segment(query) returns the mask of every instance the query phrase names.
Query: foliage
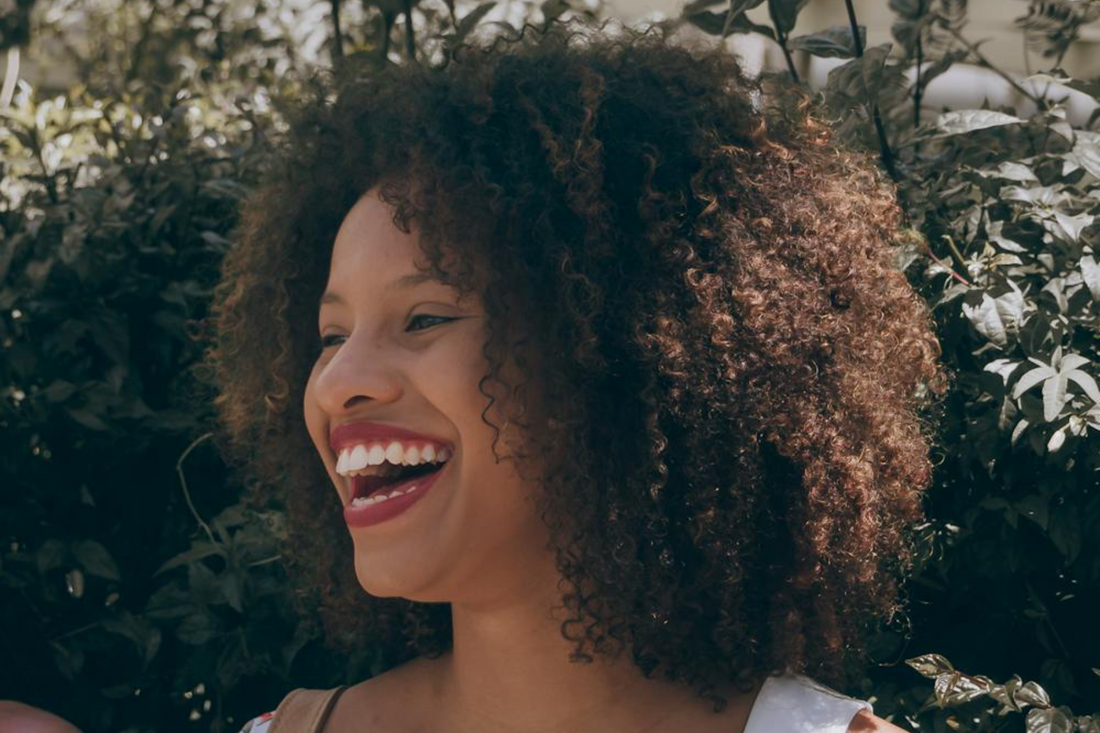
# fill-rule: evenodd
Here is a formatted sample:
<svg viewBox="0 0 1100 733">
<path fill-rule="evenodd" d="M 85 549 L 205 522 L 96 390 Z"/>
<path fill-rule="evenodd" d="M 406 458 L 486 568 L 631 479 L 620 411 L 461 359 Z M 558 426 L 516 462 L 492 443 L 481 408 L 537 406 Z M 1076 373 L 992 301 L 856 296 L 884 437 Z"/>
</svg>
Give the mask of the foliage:
<svg viewBox="0 0 1100 733">
<path fill-rule="evenodd" d="M 945 360 L 957 377 L 944 419 L 937 478 L 928 503 L 930 521 L 917 532 L 924 551 L 922 566 L 910 586 L 910 611 L 903 627 L 880 629 L 876 641 L 884 664 L 921 651 L 908 664 L 936 681 L 933 690 L 915 683 L 895 665 L 872 670 L 862 692 L 875 699 L 876 712 L 920 730 L 1094 731 L 1097 715 L 1073 715 L 1073 709 L 1100 710 L 1100 645 L 1095 629 L 1100 590 L 1100 397 L 1098 386 L 1100 279 L 1097 215 L 1100 211 L 1100 135 L 1090 128 L 1100 115 L 1071 120 L 1064 98 L 1072 92 L 1100 102 L 1100 85 L 1071 79 L 1058 67 L 1019 81 L 999 71 L 1021 100 L 1019 108 L 935 111 L 922 104 L 930 81 L 962 62 L 991 66 L 966 35 L 965 2 L 893 0 L 895 43 L 864 49 L 849 26 L 791 39 L 787 45 L 819 56 L 848 59 L 831 70 L 820 99 L 848 143 L 877 151 L 894 180 L 909 224 L 900 266 L 934 309 Z M 1066 52 L 1059 39 L 1096 16 L 1091 8 L 1034 2 L 1019 25 L 1034 30 L 1043 16 L 1056 63 Z M 946 657 L 1011 680 L 1003 685 L 955 671 Z M 1040 681 L 1023 684 L 1015 671 L 1025 671 Z M 1051 29 L 1059 21 L 1065 34 Z"/>
<path fill-rule="evenodd" d="M 0 437 L 1 623 L 20 633 L 0 636 L 0 697 L 17 697 L 65 715 L 88 731 L 235 730 L 246 716 L 271 707 L 291 686 L 322 686 L 376 672 L 384 660 L 337 658 L 320 645 L 315 628 L 299 624 L 281 560 L 279 511 L 240 502 L 242 479 L 226 471 L 209 440 L 209 396 L 190 373 L 202 343 L 205 306 L 241 197 L 264 176 L 272 142 L 282 127 L 280 109 L 326 57 L 341 75 L 430 56 L 483 27 L 510 27 L 492 1 L 477 5 L 371 2 L 177 0 L 100 3 L 60 0 L 50 3 L 17 2 L 0 20 L 3 44 L 42 43 L 70 58 L 79 86 L 53 94 L 21 88 L 0 132 Z M 780 43 L 796 81 L 798 53 L 838 60 L 819 101 L 847 144 L 876 151 L 895 182 L 908 222 L 898 266 L 934 308 L 946 361 L 958 378 L 948 406 L 927 523 L 915 530 L 923 561 L 909 588 L 909 617 L 876 630 L 871 640 L 881 662 L 853 692 L 874 702 L 877 714 L 916 731 L 1097 731 L 1100 726 L 1100 654 L 1095 609 L 1100 607 L 1100 390 L 1096 385 L 1100 302 L 1100 133 L 1093 130 L 1100 113 L 1080 120 L 1060 98 L 1072 93 L 1100 102 L 1100 83 L 1071 79 L 1058 66 L 1083 27 L 1097 19 L 1096 2 L 1031 1 L 1016 24 L 1051 67 L 1022 81 L 1000 72 L 1021 99 L 1016 108 L 931 111 L 924 101 L 930 83 L 959 63 L 990 64 L 967 36 L 966 3 L 959 0 L 892 0 L 894 43 L 867 48 L 865 29 L 853 23 L 794 36 L 799 12 L 807 0 L 694 0 L 676 20 L 711 34 L 759 33 Z M 563 15 L 598 16 L 565 0 L 548 0 L 523 12 L 549 23 Z M 947 658 L 991 677 L 960 673 Z"/>
</svg>

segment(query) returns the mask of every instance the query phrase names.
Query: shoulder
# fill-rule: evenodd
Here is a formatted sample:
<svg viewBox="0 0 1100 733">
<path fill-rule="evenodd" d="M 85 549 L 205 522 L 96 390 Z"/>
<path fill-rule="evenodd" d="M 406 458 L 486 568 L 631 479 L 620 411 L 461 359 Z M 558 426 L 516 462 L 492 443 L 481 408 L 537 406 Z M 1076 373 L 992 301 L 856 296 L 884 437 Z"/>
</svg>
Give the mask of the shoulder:
<svg viewBox="0 0 1100 733">
<path fill-rule="evenodd" d="M 81 733 L 78 729 L 63 719 L 44 710 L 21 703 L 8 700 L 0 700 L 0 733 Z"/>
<path fill-rule="evenodd" d="M 848 733 L 909 733 L 903 729 L 874 715 L 865 709 L 856 714 L 848 728 Z"/>
</svg>

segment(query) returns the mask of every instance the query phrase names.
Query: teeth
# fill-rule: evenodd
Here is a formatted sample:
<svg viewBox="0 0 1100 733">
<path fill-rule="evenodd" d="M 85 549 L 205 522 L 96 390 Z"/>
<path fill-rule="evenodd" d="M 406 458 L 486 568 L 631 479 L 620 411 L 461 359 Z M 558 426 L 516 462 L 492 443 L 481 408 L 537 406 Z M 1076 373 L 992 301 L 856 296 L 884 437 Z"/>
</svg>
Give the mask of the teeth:
<svg viewBox="0 0 1100 733">
<path fill-rule="evenodd" d="M 408 489 L 403 491 L 397 490 L 393 491 L 388 494 L 376 494 L 370 497 L 359 497 L 352 500 L 351 505 L 355 507 L 361 507 L 376 504 L 411 492 L 417 489 L 419 485 L 414 485 Z"/>
<path fill-rule="evenodd" d="M 358 445 L 352 450 L 345 469 L 348 470 L 358 470 L 364 468 L 367 464 L 368 457 L 366 447 L 362 445 Z"/>
<path fill-rule="evenodd" d="M 375 468 L 387 463 L 396 466 L 413 466 L 425 463 L 443 463 L 451 457 L 451 450 L 444 446 L 437 450 L 433 444 L 413 445 L 404 446 L 398 441 L 391 441 L 387 446 L 376 442 L 368 447 L 362 444 L 340 450 L 335 470 L 341 476 L 373 475 L 380 471 Z"/>
</svg>

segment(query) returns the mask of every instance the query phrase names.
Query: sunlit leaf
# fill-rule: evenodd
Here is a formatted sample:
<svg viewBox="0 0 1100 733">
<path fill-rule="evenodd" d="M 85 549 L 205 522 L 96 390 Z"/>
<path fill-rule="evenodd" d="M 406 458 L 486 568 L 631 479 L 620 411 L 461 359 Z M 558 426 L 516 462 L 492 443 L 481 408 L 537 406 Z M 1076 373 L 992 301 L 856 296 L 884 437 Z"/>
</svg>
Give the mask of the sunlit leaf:
<svg viewBox="0 0 1100 733">
<path fill-rule="evenodd" d="M 965 110 L 961 111 L 946 112 L 940 115 L 936 122 L 936 126 L 942 134 L 947 135 L 963 134 L 993 127 L 1022 123 L 1026 121 L 1013 115 L 987 110 Z"/>
</svg>

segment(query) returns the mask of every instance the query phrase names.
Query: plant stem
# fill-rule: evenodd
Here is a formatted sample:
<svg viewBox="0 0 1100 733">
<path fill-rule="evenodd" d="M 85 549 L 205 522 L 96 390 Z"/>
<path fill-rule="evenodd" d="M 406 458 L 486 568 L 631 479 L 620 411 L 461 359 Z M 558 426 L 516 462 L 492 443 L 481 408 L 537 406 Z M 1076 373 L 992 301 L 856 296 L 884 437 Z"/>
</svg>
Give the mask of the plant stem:
<svg viewBox="0 0 1100 733">
<path fill-rule="evenodd" d="M 926 252 L 931 259 L 948 272 L 957 280 L 961 283 L 969 287 L 973 287 L 971 283 L 953 270 L 948 263 L 946 263 L 939 259 L 932 251 L 926 239 L 922 235 L 921 240 Z"/>
<path fill-rule="evenodd" d="M 916 40 L 916 76 L 913 90 L 914 110 L 914 116 L 913 120 L 914 128 L 920 127 L 920 118 L 922 95 L 922 83 L 921 70 L 923 59 L 923 27 L 918 32 Z"/>
<path fill-rule="evenodd" d="M 768 7 L 769 15 L 776 33 L 776 39 L 783 53 L 790 73 L 794 82 L 799 84 L 800 80 L 799 75 L 793 61 L 793 58 L 787 46 L 787 37 L 786 32 L 782 31 L 776 19 L 773 2 L 775 0 L 768 0 Z"/>
<path fill-rule="evenodd" d="M 203 442 L 213 437 L 213 433 L 207 432 L 199 437 L 188 446 L 181 455 L 177 462 L 176 468 L 185 500 L 190 511 L 197 522 L 203 529 L 212 544 L 219 545 L 211 529 L 198 512 L 192 500 L 183 470 L 183 463 L 192 451 Z"/>
<path fill-rule="evenodd" d="M 870 99 L 870 109 L 880 148 L 880 156 L 885 169 L 895 183 L 900 182 L 900 176 L 895 165 L 893 152 L 890 147 L 884 124 L 883 124 L 876 99 Z M 852 0 L 845 0 L 856 58 L 863 59 L 863 48 Z"/>
<path fill-rule="evenodd" d="M 965 269 L 967 264 L 965 259 L 950 236 L 944 235 L 944 237 L 947 241 L 951 252 L 961 266 Z"/>
<path fill-rule="evenodd" d="M 1036 96 L 1023 87 L 1009 75 L 992 64 L 980 51 L 976 46 L 967 39 L 956 29 L 946 26 L 947 31 L 957 40 L 965 46 L 968 51 L 977 59 L 979 65 L 994 72 L 1007 82 L 1019 93 L 1034 102 L 1039 109 L 1044 111 L 1048 108 L 1045 98 Z"/>
<path fill-rule="evenodd" d="M 333 66 L 337 68 L 341 66 L 344 55 L 342 41 L 341 17 L 340 12 L 341 0 L 330 0 L 332 8 L 333 38 L 332 54 L 333 58 Z"/>
<path fill-rule="evenodd" d="M 415 61 L 415 53 L 416 49 L 412 13 L 412 0 L 404 0 L 404 13 L 406 25 L 406 31 L 405 35 L 406 41 L 406 53 L 408 61 Z"/>
<path fill-rule="evenodd" d="M 853 44 L 856 56 L 860 58 L 863 56 L 863 52 L 862 41 L 859 33 L 859 29 L 853 5 L 851 0 L 845 0 L 846 9 L 853 38 Z"/>
</svg>

